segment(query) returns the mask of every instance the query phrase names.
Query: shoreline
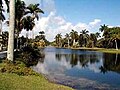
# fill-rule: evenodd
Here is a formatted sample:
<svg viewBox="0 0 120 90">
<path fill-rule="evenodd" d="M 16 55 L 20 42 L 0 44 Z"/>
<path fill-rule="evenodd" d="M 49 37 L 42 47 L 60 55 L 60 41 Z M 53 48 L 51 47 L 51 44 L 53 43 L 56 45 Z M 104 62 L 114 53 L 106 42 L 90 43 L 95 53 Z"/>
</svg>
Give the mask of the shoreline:
<svg viewBox="0 0 120 90">
<path fill-rule="evenodd" d="M 61 47 L 62 48 L 66 49 L 77 50 L 85 50 L 96 51 L 100 52 L 107 53 L 120 54 L 120 49 L 116 50 L 117 49 L 112 49 L 100 48 L 93 47 L 95 48 L 80 47 L 76 48 L 72 47 Z M 56 48 L 60 48 L 60 47 L 55 47 Z"/>
</svg>

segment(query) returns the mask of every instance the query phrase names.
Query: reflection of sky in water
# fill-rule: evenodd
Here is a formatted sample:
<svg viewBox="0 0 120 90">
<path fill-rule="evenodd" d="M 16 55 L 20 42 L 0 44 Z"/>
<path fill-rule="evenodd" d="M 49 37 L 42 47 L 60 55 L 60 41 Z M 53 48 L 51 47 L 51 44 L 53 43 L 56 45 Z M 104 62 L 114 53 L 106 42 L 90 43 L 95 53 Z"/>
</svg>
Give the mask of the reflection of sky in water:
<svg viewBox="0 0 120 90">
<path fill-rule="evenodd" d="M 45 54 L 44 63 L 37 62 L 39 63 L 35 66 L 32 68 L 36 71 L 47 75 L 52 77 L 53 78 L 55 77 L 60 83 L 60 81 L 62 82 L 62 78 L 64 78 L 66 78 L 66 81 L 63 82 L 67 82 L 67 76 L 68 77 L 75 78 L 76 78 L 76 80 L 81 78 L 85 78 L 85 80 L 92 80 L 98 83 L 100 82 L 104 84 L 105 83 L 115 86 L 119 86 L 120 84 L 120 75 L 114 72 L 110 72 L 103 74 L 99 68 L 102 66 L 103 66 L 103 62 L 104 58 L 103 57 L 103 53 L 92 51 L 83 51 L 77 50 L 63 49 L 47 48 L 43 51 L 45 51 Z M 61 75 L 62 77 L 61 79 Z M 114 84 L 113 82 L 114 80 Z M 71 78 L 68 78 L 69 79 Z"/>
</svg>

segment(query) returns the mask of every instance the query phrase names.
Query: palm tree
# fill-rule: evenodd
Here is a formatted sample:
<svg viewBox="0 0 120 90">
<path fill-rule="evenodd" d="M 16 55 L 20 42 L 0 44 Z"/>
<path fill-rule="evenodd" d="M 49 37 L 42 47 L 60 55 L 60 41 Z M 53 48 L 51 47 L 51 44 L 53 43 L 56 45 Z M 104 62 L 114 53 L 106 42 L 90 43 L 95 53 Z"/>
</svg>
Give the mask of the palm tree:
<svg viewBox="0 0 120 90">
<path fill-rule="evenodd" d="M 17 40 L 17 47 L 16 47 L 18 50 L 18 41 L 19 35 L 23 28 L 22 24 L 21 20 L 22 22 L 23 16 L 27 14 L 26 9 L 25 11 L 26 7 L 25 2 L 20 0 L 16 0 L 16 1 L 15 5 L 16 3 L 15 7 L 16 9 L 15 10 L 16 14 L 15 12 L 15 37 Z"/>
<path fill-rule="evenodd" d="M 61 47 L 62 37 L 61 32 L 59 35 L 58 33 L 55 37 L 56 45 L 59 47 Z"/>
<path fill-rule="evenodd" d="M 14 59 L 14 35 L 15 21 L 15 0 L 10 0 L 10 21 L 9 25 L 10 23 L 9 30 L 10 28 L 9 33 L 8 47 L 7 55 L 7 59 L 13 61 Z"/>
<path fill-rule="evenodd" d="M 99 32 L 96 32 L 95 35 L 97 38 L 101 37 Z"/>
<path fill-rule="evenodd" d="M 69 41 L 70 37 L 68 33 L 66 33 L 65 37 L 66 37 L 68 44 L 68 48 L 69 46 Z"/>
<path fill-rule="evenodd" d="M 103 32 L 103 36 L 106 38 L 110 38 L 109 37 L 108 25 L 104 25 L 106 24 L 102 25 L 99 26 L 102 26 L 98 29 L 102 32 Z"/>
<path fill-rule="evenodd" d="M 89 37 L 90 40 L 89 41 L 93 42 L 91 43 L 92 45 L 90 46 L 94 47 L 96 45 L 97 39 L 96 35 L 92 33 L 91 33 Z"/>
<path fill-rule="evenodd" d="M 44 36 L 45 32 L 44 31 L 40 31 L 39 34 L 40 34 L 39 39 L 45 40 L 45 34 Z"/>
<path fill-rule="evenodd" d="M 76 41 L 78 38 L 78 32 L 73 30 L 73 28 L 71 32 L 70 31 L 70 36 L 73 41 L 73 46 L 74 46 Z"/>
<path fill-rule="evenodd" d="M 38 13 L 43 13 L 44 15 L 44 13 L 39 7 L 38 8 L 39 4 L 31 4 L 26 8 L 30 11 L 27 11 L 33 15 L 32 17 L 35 19 L 36 17 L 38 21 L 39 18 Z M 32 36 L 34 40 L 34 31 L 33 33 L 33 36 Z M 33 31 L 33 30 L 32 29 L 32 31 Z"/>
<path fill-rule="evenodd" d="M 23 28 L 26 29 L 27 33 L 26 34 L 26 38 L 28 38 L 29 34 L 29 30 L 32 30 L 33 29 L 35 25 L 34 20 L 31 16 L 27 16 L 22 19 Z"/>
<path fill-rule="evenodd" d="M 90 32 L 85 29 L 80 32 L 83 36 L 84 45 L 86 48 L 87 42 L 87 40 L 89 36 L 88 33 Z"/>
</svg>

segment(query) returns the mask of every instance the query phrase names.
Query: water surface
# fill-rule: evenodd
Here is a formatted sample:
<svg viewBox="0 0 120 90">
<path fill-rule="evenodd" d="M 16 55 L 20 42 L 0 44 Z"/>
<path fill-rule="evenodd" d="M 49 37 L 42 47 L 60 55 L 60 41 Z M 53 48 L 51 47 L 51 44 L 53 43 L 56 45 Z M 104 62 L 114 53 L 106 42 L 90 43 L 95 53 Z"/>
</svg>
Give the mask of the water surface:
<svg viewBox="0 0 120 90">
<path fill-rule="evenodd" d="M 48 47 L 43 50 L 45 54 L 45 58 L 35 66 L 33 66 L 33 69 L 38 72 L 41 73 L 45 74 L 49 79 L 57 83 L 63 84 L 74 88 L 79 90 L 80 89 L 87 89 L 91 90 L 96 89 L 115 90 L 120 89 L 120 55 L 118 54 L 109 54 L 93 51 L 83 50 L 79 50 L 63 49 L 51 47 Z"/>
</svg>

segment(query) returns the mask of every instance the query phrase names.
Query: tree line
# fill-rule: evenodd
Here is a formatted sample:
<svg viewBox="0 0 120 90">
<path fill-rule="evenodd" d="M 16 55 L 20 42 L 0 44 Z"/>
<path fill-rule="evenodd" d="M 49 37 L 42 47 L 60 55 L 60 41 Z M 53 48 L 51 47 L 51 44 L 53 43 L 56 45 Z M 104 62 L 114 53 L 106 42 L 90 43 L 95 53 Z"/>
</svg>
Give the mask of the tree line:
<svg viewBox="0 0 120 90">
<path fill-rule="evenodd" d="M 54 40 L 53 45 L 57 46 L 58 47 L 85 47 L 92 48 L 96 47 L 101 48 L 114 48 L 118 50 L 119 47 L 120 49 L 120 27 L 115 27 L 109 28 L 108 25 L 104 25 L 106 24 L 102 25 L 101 25 L 99 29 L 100 32 L 93 33 L 89 33 L 89 31 L 85 29 L 86 30 L 82 30 L 81 32 L 74 31 L 76 30 L 71 30 L 71 32 L 70 33 L 66 33 L 64 37 L 63 38 L 61 33 L 60 33 L 55 36 L 55 42 Z"/>
</svg>

